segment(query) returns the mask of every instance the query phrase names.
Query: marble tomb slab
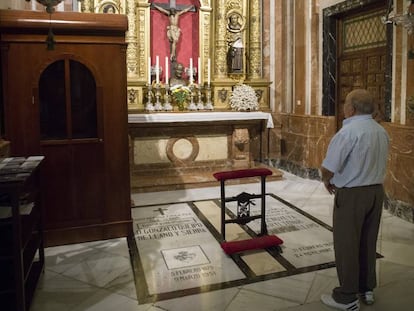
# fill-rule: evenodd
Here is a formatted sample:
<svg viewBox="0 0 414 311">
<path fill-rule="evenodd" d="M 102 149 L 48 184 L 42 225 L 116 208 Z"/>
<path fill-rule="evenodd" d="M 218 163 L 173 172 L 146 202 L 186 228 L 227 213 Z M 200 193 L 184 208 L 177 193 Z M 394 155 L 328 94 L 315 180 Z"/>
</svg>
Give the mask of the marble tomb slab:
<svg viewBox="0 0 414 311">
<path fill-rule="evenodd" d="M 266 221 L 269 234 L 277 234 L 284 242 L 281 254 L 274 248 L 243 252 L 227 256 L 220 247 L 221 237 L 220 228 L 221 216 L 220 199 L 214 199 L 157 205 L 149 205 L 132 208 L 134 235 L 129 238 L 129 244 L 136 285 L 138 300 L 142 303 L 158 301 L 220 289 L 235 287 L 266 280 L 334 267 L 334 257 L 331 227 L 276 195 L 266 194 Z M 230 224 L 226 225 L 226 237 L 227 241 L 253 238 L 260 232 L 260 220 L 255 220 L 246 225 Z M 234 218 L 237 209 L 236 202 L 226 202 L 226 218 Z M 251 209 L 252 216 L 260 211 L 260 199 L 255 199 Z"/>
<path fill-rule="evenodd" d="M 326 224 L 323 224 L 292 205 L 290 206 L 285 203 L 278 200 L 275 196 L 266 195 L 266 223 L 269 234 L 274 234 L 281 238 L 284 242 L 282 246 L 283 253 L 281 255 L 296 268 L 301 268 L 334 262 L 333 237 L 331 232 Z M 261 220 L 255 220 L 246 225 L 256 233 L 260 232 Z M 255 205 L 251 205 L 251 215 L 256 215 L 260 213 L 260 199 L 253 200 Z M 229 202 L 226 206 L 232 213 L 236 214 L 237 208 L 237 202 Z"/>
<path fill-rule="evenodd" d="M 146 281 L 149 295 L 151 295 L 181 290 L 213 284 L 247 278 L 234 261 L 223 252 L 218 242 L 186 203 L 174 204 L 133 209 L 133 217 L 134 235 Z"/>
</svg>

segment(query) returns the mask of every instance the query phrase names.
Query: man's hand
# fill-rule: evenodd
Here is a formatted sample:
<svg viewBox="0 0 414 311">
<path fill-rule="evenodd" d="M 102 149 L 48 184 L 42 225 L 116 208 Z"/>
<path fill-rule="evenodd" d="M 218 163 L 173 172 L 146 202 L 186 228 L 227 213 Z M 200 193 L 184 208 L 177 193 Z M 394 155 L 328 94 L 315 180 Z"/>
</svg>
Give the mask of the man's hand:
<svg viewBox="0 0 414 311">
<path fill-rule="evenodd" d="M 335 186 L 329 182 L 334 175 L 335 174 L 322 166 L 320 170 L 322 175 L 321 177 L 326 189 L 327 189 L 330 194 L 334 194 L 335 192 Z"/>
<path fill-rule="evenodd" d="M 334 185 L 329 183 L 329 181 L 325 182 L 324 183 L 325 187 L 330 194 L 335 194 L 335 187 Z"/>
</svg>

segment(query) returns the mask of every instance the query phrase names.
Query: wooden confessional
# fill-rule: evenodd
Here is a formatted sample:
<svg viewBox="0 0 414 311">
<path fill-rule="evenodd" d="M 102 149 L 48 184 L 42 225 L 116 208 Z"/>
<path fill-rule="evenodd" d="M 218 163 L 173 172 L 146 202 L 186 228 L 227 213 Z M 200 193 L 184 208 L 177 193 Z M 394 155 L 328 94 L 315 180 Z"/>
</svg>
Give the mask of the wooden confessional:
<svg viewBox="0 0 414 311">
<path fill-rule="evenodd" d="M 79 242 L 126 236 L 131 228 L 128 145 L 126 51 L 125 34 L 128 23 L 125 15 L 93 14 L 69 12 L 57 12 L 50 15 L 44 12 L 1 10 L 0 15 L 2 98 L 4 137 L 11 142 L 11 156 L 45 155 L 41 176 L 43 213 L 46 246 Z M 45 42 L 51 28 L 54 34 L 52 48 L 48 50 Z"/>
</svg>

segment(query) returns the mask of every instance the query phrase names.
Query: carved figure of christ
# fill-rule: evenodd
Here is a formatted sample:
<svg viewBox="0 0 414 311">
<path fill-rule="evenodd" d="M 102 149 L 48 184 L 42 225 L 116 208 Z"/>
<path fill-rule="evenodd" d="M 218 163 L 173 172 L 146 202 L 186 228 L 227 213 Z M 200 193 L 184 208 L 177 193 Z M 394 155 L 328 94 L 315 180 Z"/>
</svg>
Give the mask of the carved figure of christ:
<svg viewBox="0 0 414 311">
<path fill-rule="evenodd" d="M 181 34 L 181 30 L 178 25 L 179 21 L 179 17 L 183 14 L 189 11 L 196 11 L 194 6 L 183 7 L 185 6 L 179 6 L 176 9 L 176 0 L 169 0 L 169 7 L 167 4 L 155 3 L 152 4 L 153 7 L 164 14 L 169 18 L 169 26 L 167 26 L 167 37 L 170 43 L 170 58 L 172 62 L 176 60 L 176 53 L 177 44 L 179 40 Z"/>
</svg>

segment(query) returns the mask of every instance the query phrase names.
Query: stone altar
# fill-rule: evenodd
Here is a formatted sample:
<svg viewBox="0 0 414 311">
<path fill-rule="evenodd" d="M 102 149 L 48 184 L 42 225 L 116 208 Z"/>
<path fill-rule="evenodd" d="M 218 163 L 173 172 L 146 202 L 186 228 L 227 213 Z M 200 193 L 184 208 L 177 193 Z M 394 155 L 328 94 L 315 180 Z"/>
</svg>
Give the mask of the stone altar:
<svg viewBox="0 0 414 311">
<path fill-rule="evenodd" d="M 185 112 L 183 113 L 163 113 L 129 114 L 128 119 L 130 142 L 130 155 L 131 187 L 134 192 L 141 192 L 180 189 L 184 188 L 216 185 L 217 181 L 213 178 L 212 174 L 217 171 L 258 167 L 266 167 L 261 162 L 268 152 L 268 129 L 273 128 L 273 120 L 270 113 L 262 112 Z M 273 174 L 268 180 L 282 179 L 282 173 L 271 167 Z"/>
</svg>

